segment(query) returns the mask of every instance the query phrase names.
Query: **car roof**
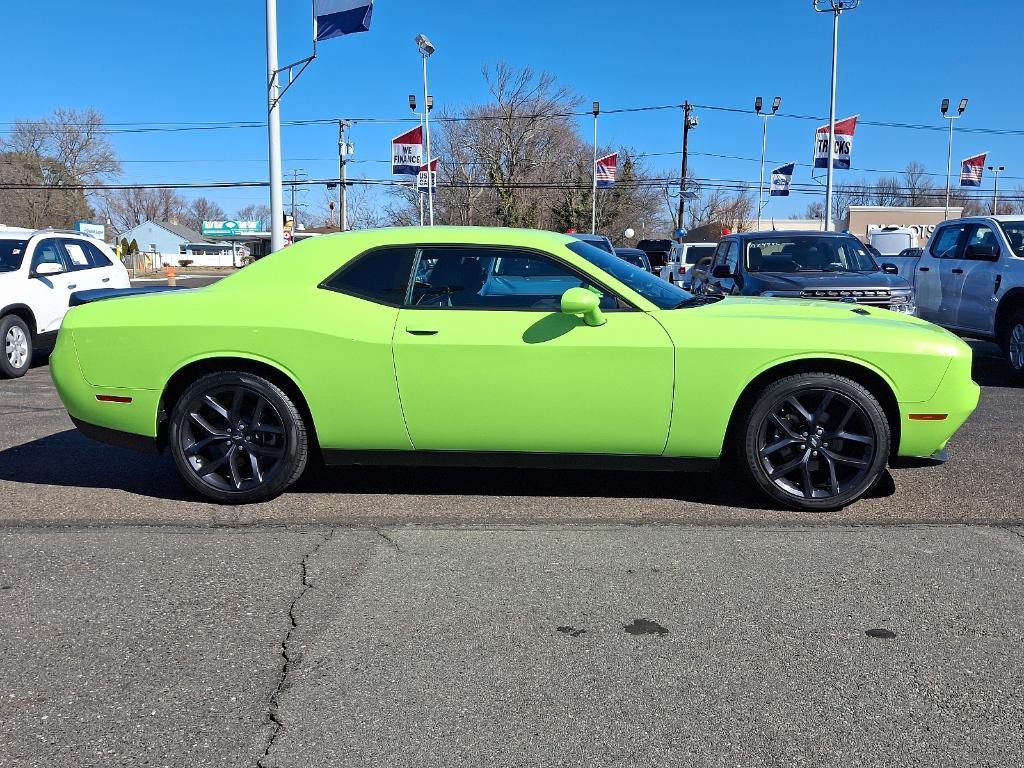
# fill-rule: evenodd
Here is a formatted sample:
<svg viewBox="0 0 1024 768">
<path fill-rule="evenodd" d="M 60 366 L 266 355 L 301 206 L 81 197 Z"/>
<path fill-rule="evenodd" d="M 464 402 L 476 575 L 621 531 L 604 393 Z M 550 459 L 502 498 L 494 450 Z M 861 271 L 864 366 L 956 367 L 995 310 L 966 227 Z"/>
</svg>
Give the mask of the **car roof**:
<svg viewBox="0 0 1024 768">
<path fill-rule="evenodd" d="M 0 226 L 0 238 L 5 239 L 28 239 L 34 234 L 35 230 L 20 228 Z"/>
<path fill-rule="evenodd" d="M 646 252 L 638 248 L 630 247 L 615 247 L 616 253 L 637 253 L 641 254 L 646 255 Z"/>
<path fill-rule="evenodd" d="M 816 230 L 768 230 L 766 231 L 760 231 L 736 233 L 725 237 L 738 237 L 742 238 L 765 237 L 808 236 L 815 236 L 831 238 L 844 238 L 855 237 L 849 232 L 824 231 Z"/>
<path fill-rule="evenodd" d="M 958 219 L 950 219 L 942 222 L 939 224 L 945 224 L 957 222 L 995 221 L 1004 223 L 1019 222 L 1024 222 L 1024 215 L 982 215 L 974 216 L 962 217 Z"/>
<path fill-rule="evenodd" d="M 577 233 L 570 236 L 578 240 L 585 241 L 604 241 L 609 239 L 605 235 L 586 233 Z"/>
</svg>

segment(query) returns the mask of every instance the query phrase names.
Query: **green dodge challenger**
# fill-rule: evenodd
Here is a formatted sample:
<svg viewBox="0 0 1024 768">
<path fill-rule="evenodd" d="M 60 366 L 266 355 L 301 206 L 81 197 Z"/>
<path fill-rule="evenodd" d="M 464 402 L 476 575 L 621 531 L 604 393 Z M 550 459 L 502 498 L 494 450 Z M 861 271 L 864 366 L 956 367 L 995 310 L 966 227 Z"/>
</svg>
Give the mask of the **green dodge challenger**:
<svg viewBox="0 0 1024 768">
<path fill-rule="evenodd" d="M 228 504 L 264 500 L 285 491 L 314 459 L 334 464 L 697 469 L 712 467 L 731 450 L 753 483 L 776 502 L 807 510 L 836 509 L 865 495 L 897 457 L 941 461 L 947 441 L 977 406 L 980 391 L 971 378 L 971 349 L 958 338 L 927 322 L 855 303 L 777 299 L 697 297 L 585 242 L 544 231 L 440 227 L 375 230 L 314 238 L 295 245 L 206 288 L 93 301 L 69 311 L 50 361 L 60 396 L 80 430 L 92 438 L 149 450 L 169 449 L 184 480 L 202 494 Z"/>
</svg>

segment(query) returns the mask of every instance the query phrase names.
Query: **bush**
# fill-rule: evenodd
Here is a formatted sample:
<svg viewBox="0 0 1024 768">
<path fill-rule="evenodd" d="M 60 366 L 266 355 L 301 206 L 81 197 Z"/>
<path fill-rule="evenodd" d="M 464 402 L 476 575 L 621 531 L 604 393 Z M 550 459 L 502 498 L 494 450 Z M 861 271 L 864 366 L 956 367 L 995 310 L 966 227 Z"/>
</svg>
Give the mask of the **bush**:
<svg viewBox="0 0 1024 768">
<path fill-rule="evenodd" d="M 193 260 L 189 259 L 183 259 L 178 261 L 178 265 L 183 268 L 189 267 L 193 264 Z"/>
</svg>

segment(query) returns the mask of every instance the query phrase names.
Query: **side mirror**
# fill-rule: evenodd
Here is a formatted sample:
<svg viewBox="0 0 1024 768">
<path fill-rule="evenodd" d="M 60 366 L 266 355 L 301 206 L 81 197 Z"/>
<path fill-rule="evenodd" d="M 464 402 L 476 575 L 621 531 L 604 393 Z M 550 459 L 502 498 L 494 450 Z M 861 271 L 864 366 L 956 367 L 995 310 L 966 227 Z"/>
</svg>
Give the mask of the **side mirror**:
<svg viewBox="0 0 1024 768">
<path fill-rule="evenodd" d="M 990 245 L 974 244 L 967 247 L 965 253 L 965 258 L 971 260 L 996 261 L 999 257 L 999 249 L 994 245 Z"/>
<path fill-rule="evenodd" d="M 732 278 L 734 275 L 728 266 L 724 264 L 720 264 L 715 266 L 712 270 L 711 276 L 716 279 L 725 279 Z"/>
<path fill-rule="evenodd" d="M 49 262 L 38 264 L 38 266 L 33 270 L 32 276 L 38 276 L 43 277 L 48 276 L 52 276 L 64 273 L 64 269 L 63 266 L 57 263 Z"/>
<path fill-rule="evenodd" d="M 584 322 L 589 326 L 601 326 L 607 322 L 600 309 L 600 296 L 590 290 L 580 287 L 575 287 L 567 290 L 561 297 L 561 313 L 569 315 L 582 315 Z"/>
<path fill-rule="evenodd" d="M 884 263 L 880 265 L 883 273 L 891 275 L 898 275 L 899 271 L 897 265 L 890 263 Z"/>
</svg>

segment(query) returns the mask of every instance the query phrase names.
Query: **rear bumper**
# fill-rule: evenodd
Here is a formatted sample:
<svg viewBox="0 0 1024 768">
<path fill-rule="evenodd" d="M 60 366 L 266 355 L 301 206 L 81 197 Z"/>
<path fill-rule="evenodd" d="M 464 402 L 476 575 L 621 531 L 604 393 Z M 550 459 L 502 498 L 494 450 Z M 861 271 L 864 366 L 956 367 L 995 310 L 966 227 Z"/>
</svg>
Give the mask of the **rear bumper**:
<svg viewBox="0 0 1024 768">
<path fill-rule="evenodd" d="M 161 453 L 155 438 L 117 430 L 93 424 L 71 416 L 73 422 L 78 430 L 87 437 L 93 440 L 117 447 L 130 449 L 141 453 L 156 454 Z"/>
</svg>

